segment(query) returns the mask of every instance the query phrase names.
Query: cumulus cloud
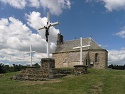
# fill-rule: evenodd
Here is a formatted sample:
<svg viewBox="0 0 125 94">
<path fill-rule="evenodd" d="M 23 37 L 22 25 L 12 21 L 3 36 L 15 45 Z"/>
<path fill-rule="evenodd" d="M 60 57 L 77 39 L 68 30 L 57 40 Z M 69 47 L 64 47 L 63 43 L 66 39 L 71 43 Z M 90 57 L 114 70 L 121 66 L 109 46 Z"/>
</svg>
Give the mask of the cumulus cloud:
<svg viewBox="0 0 125 94">
<path fill-rule="evenodd" d="M 109 64 L 123 65 L 125 64 L 125 48 L 120 49 L 122 50 L 111 50 L 107 51 L 110 53 L 108 53 L 109 59 Z M 119 32 L 112 35 L 114 35 L 118 36 L 122 38 L 125 38 L 125 28 L 122 28 L 124 29 Z"/>
<path fill-rule="evenodd" d="M 45 58 L 47 56 L 46 53 L 46 45 L 47 45 L 44 35 L 45 37 L 45 30 L 40 31 L 39 30 L 37 34 L 32 32 L 30 28 L 25 24 L 24 24 L 19 20 L 13 17 L 8 17 L 10 18 L 1 18 L 0 21 L 0 62 L 4 62 L 4 61 L 16 63 L 20 63 L 20 64 L 25 62 L 25 63 L 29 64 L 30 60 L 30 58 L 29 54 L 26 53 L 29 52 L 30 46 L 32 43 L 32 49 L 36 51 L 37 52 L 32 55 L 33 56 L 33 60 L 34 64 L 35 62 L 39 63 L 41 58 Z M 36 30 L 42 26 L 45 25 L 47 18 L 45 17 L 40 17 L 40 13 L 36 12 L 31 12 L 33 13 L 27 14 L 27 18 L 26 16 L 28 22 L 27 22 L 30 27 Z M 50 41 L 50 53 L 54 52 L 56 45 L 55 46 L 57 35 L 58 32 L 59 34 L 59 30 L 53 27 L 51 28 L 50 29 L 51 33 L 49 38 L 53 40 Z M 40 24 L 37 24 L 38 22 Z M 35 22 L 36 24 L 34 24 Z"/>
<path fill-rule="evenodd" d="M 45 9 L 48 8 L 52 14 L 58 14 L 62 13 L 62 9 L 69 8 L 70 8 L 70 1 L 68 0 L 50 0 L 52 1 L 48 0 L 40 0 L 40 2 L 41 6 Z"/>
<path fill-rule="evenodd" d="M 27 4 L 26 0 L 2 0 L 0 1 L 6 4 L 8 4 L 16 8 L 23 9 L 26 5 Z"/>
<path fill-rule="evenodd" d="M 120 49 L 122 50 L 109 50 L 108 53 L 109 64 L 123 65 L 125 64 L 125 49 Z"/>
<path fill-rule="evenodd" d="M 125 0 L 86 0 L 86 2 L 93 2 L 91 1 L 99 2 L 103 2 L 105 8 L 110 12 L 112 12 L 114 10 L 118 10 L 125 9 Z"/>
<path fill-rule="evenodd" d="M 109 11 L 117 10 L 121 9 L 125 9 L 125 0 L 103 0 L 103 1 L 105 4 L 105 8 Z"/>
<path fill-rule="evenodd" d="M 24 9 L 26 6 L 31 7 L 39 8 L 42 7 L 44 9 L 49 9 L 49 10 L 52 14 L 59 15 L 61 12 L 62 14 L 63 9 L 66 9 L 71 7 L 71 5 L 70 0 L 0 0 L 0 2 L 7 4 L 9 4 L 9 5 L 19 9 Z"/>
<path fill-rule="evenodd" d="M 115 34 L 116 35 L 122 38 L 125 38 L 125 27 L 123 30 Z"/>
</svg>

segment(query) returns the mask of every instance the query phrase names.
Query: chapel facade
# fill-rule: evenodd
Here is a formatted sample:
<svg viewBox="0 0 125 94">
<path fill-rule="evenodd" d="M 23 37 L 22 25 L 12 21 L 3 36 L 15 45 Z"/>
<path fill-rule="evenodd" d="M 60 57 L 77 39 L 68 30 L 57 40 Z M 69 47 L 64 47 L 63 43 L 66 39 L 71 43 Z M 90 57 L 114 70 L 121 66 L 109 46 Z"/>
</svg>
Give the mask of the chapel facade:
<svg viewBox="0 0 125 94">
<path fill-rule="evenodd" d="M 52 58 L 56 59 L 55 60 L 55 67 L 58 68 L 63 68 L 67 67 L 69 68 L 74 66 L 75 65 L 79 65 L 80 63 L 80 49 L 73 49 L 73 47 L 81 46 L 80 45 L 80 39 L 76 39 L 67 41 L 63 41 L 63 35 L 59 34 L 58 33 L 57 42 L 57 46 L 55 51 L 52 55 Z M 108 51 L 105 49 L 104 49 L 97 44 L 92 38 L 84 38 L 82 39 L 82 43 L 83 47 L 85 45 L 91 45 L 88 47 L 84 47 L 82 50 L 82 64 L 87 66 L 89 67 L 102 69 L 106 69 L 108 65 Z"/>
</svg>

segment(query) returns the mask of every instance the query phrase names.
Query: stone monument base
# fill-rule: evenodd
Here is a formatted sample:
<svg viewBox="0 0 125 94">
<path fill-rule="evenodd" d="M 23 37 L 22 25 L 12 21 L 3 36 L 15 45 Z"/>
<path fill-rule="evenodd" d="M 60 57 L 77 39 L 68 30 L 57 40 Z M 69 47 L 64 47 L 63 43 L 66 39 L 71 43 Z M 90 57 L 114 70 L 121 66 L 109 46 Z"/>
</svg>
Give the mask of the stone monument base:
<svg viewBox="0 0 125 94">
<path fill-rule="evenodd" d="M 52 58 L 42 58 L 41 61 L 41 68 L 44 69 L 48 69 L 55 68 L 55 60 Z"/>
</svg>

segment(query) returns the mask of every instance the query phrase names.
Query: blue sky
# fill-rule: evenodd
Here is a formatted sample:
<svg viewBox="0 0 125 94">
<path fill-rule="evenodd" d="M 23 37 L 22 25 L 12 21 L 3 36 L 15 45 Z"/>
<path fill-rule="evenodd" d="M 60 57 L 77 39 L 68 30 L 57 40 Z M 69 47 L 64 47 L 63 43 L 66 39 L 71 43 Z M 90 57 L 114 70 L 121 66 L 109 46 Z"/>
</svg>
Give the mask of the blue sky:
<svg viewBox="0 0 125 94">
<path fill-rule="evenodd" d="M 60 24 L 58 26 L 52 27 L 50 29 L 50 53 L 54 52 L 56 45 L 55 45 L 57 37 L 56 34 L 60 32 L 64 35 L 64 40 L 71 40 L 77 38 L 83 37 L 84 38 L 91 37 L 100 45 L 104 48 L 108 50 L 109 64 L 125 64 L 125 9 L 125 0 L 0 0 L 0 62 L 6 64 L 30 64 L 30 58 L 28 54 L 25 54 L 29 51 L 29 47 L 31 43 L 33 47 L 33 50 L 37 51 L 33 55 L 33 60 L 34 64 L 35 62 L 39 63 L 41 58 L 46 57 L 46 43 L 44 34 L 44 30 L 42 30 L 38 31 L 37 29 L 45 25 L 46 23 L 47 17 L 46 19 L 47 12 L 51 12 L 51 22 L 56 22 L 57 20 Z"/>
</svg>

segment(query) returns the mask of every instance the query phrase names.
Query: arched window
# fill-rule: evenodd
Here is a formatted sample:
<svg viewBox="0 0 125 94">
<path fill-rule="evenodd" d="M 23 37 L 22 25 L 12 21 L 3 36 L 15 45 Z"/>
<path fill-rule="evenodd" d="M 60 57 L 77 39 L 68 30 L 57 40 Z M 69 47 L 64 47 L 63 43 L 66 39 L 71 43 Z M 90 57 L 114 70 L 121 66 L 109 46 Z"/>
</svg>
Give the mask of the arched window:
<svg viewBox="0 0 125 94">
<path fill-rule="evenodd" d="M 86 65 L 88 65 L 88 60 L 86 58 Z"/>
<path fill-rule="evenodd" d="M 95 55 L 95 62 L 98 62 L 99 60 L 99 54 L 97 52 Z"/>
</svg>

